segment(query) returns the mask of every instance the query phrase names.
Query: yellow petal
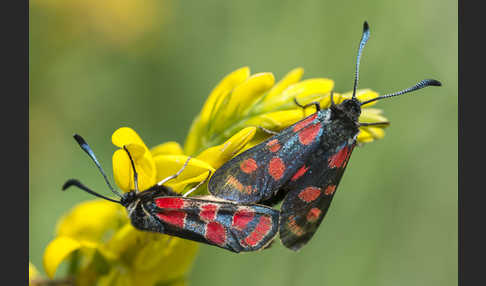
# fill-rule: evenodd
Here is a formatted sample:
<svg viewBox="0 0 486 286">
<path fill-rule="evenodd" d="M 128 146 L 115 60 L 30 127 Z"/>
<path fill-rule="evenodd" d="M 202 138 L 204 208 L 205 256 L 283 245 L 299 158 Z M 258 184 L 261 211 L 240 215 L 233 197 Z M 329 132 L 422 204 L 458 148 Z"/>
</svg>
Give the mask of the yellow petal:
<svg viewBox="0 0 486 286">
<path fill-rule="evenodd" d="M 183 166 L 187 160 L 189 156 L 181 155 L 159 155 L 154 158 L 155 164 L 157 171 L 157 183 L 164 179 L 177 173 Z M 196 158 L 191 158 L 187 165 L 180 175 L 176 178 L 167 182 L 166 185 L 170 186 L 177 183 L 181 182 L 190 178 L 197 177 L 204 173 L 207 177 L 208 171 L 214 172 L 215 170 L 212 166 L 207 163 Z"/>
<path fill-rule="evenodd" d="M 288 86 L 281 94 L 263 102 L 261 106 L 257 108 L 257 112 L 267 112 L 283 106 L 292 108 L 295 107 L 294 98 L 298 100 L 300 104 L 306 104 L 312 101 L 319 101 L 333 89 L 334 85 L 334 81 L 324 78 L 316 78 L 312 79 L 308 79 Z"/>
<path fill-rule="evenodd" d="M 93 200 L 78 204 L 68 213 L 61 218 L 56 227 L 56 232 L 58 236 L 65 236 L 74 238 L 78 240 L 84 240 L 97 243 L 107 238 L 105 237 L 110 234 L 128 221 L 125 208 L 118 204 L 104 200 Z"/>
<path fill-rule="evenodd" d="M 231 95 L 231 99 L 228 103 L 224 108 L 224 112 L 221 118 L 216 118 L 213 120 L 223 120 L 227 118 L 233 118 L 241 115 L 244 110 L 251 106 L 254 101 L 261 96 L 274 85 L 275 81 L 274 74 L 266 72 L 264 73 L 258 73 L 251 76 L 246 81 L 235 87 Z"/>
<path fill-rule="evenodd" d="M 156 146 L 157 147 L 153 147 L 150 151 L 152 154 L 152 156 L 161 155 L 182 155 L 184 154 L 182 148 L 179 143 L 178 143 L 174 141 L 170 141 Z"/>
<path fill-rule="evenodd" d="M 290 85 L 298 82 L 301 78 L 304 72 L 304 70 L 303 69 L 299 67 L 292 70 L 288 73 L 276 84 L 273 87 L 264 98 L 264 101 L 268 101 L 275 97 L 276 96 L 280 96 L 283 90 L 284 90 Z"/>
<path fill-rule="evenodd" d="M 214 106 L 218 100 L 220 96 L 224 94 L 228 94 L 227 91 L 231 91 L 234 87 L 245 81 L 250 75 L 250 69 L 247 67 L 243 67 L 234 71 L 228 75 L 213 89 L 205 103 L 202 109 L 199 117 L 199 121 L 204 124 L 208 121 L 211 115 L 212 110 L 219 108 L 219 106 Z"/>
<path fill-rule="evenodd" d="M 370 89 L 360 89 L 356 91 L 356 96 L 359 101 L 362 102 L 378 97 L 379 95 L 378 93 Z M 343 94 L 335 100 L 336 104 L 342 103 L 341 102 L 346 99 L 350 99 L 352 96 L 352 91 Z M 363 107 L 368 107 L 372 105 L 376 104 L 377 100 L 373 102 L 369 103 L 362 106 Z"/>
<path fill-rule="evenodd" d="M 118 129 L 113 133 L 112 138 L 113 144 L 121 148 L 126 147 L 130 154 L 134 162 L 136 170 L 138 174 L 138 189 L 143 190 L 147 189 L 155 184 L 155 168 L 152 156 L 145 144 L 138 134 L 132 129 L 128 127 L 123 127 Z M 129 158 L 125 150 L 120 149 L 115 152 L 112 159 L 113 163 L 113 171 L 116 184 L 125 192 L 136 189 L 135 188 L 133 173 L 133 168 Z"/>
<path fill-rule="evenodd" d="M 374 108 L 367 108 L 369 107 L 366 108 L 362 110 L 362 114 L 364 113 L 369 114 L 376 115 L 380 115 L 384 112 L 383 111 L 382 109 Z"/>
<path fill-rule="evenodd" d="M 383 116 L 379 113 L 373 110 L 373 111 L 369 108 L 364 108 L 359 118 L 359 122 L 373 123 L 376 122 L 386 122 L 388 121 L 386 117 Z"/>
<path fill-rule="evenodd" d="M 374 140 L 372 134 L 362 128 L 360 128 L 360 131 L 357 137 L 357 141 L 362 142 L 360 143 L 365 143 L 372 142 Z"/>
<path fill-rule="evenodd" d="M 331 99 L 330 92 L 329 94 L 323 97 L 322 98 L 319 102 L 322 109 L 325 109 L 330 107 L 331 105 Z M 338 98 L 341 96 L 338 93 L 334 92 L 333 97 L 334 103 L 336 103 L 336 98 Z"/>
<path fill-rule="evenodd" d="M 382 139 L 384 137 L 385 133 L 385 132 L 382 128 L 374 127 L 366 127 L 366 131 L 374 138 L 372 139 Z"/>
<path fill-rule="evenodd" d="M 40 277 L 39 273 L 35 266 L 29 261 L 29 285 L 33 285 L 31 283 L 31 281 L 36 279 Z"/>
<path fill-rule="evenodd" d="M 113 253 L 123 253 L 122 259 L 130 260 L 135 254 L 142 245 L 139 242 L 139 237 L 144 234 L 140 231 L 135 229 L 129 221 L 116 231 L 116 232 L 108 242 L 107 241 L 106 248 Z"/>
<path fill-rule="evenodd" d="M 130 155 L 134 161 L 136 161 L 143 157 L 145 155 L 146 151 L 145 147 L 139 144 L 135 144 L 131 143 L 133 144 L 128 144 L 124 145 L 124 147 L 130 154 Z"/>
<path fill-rule="evenodd" d="M 196 158 L 209 164 L 214 168 L 217 169 L 236 154 L 252 139 L 256 132 L 256 127 L 248 127 L 243 129 L 234 135 L 225 142 L 223 144 L 209 148 L 205 150 L 200 154 Z"/>
<path fill-rule="evenodd" d="M 176 192 L 181 193 L 185 190 L 186 186 L 193 184 L 199 183 L 203 181 L 207 181 L 204 183 L 207 183 L 210 175 L 208 171 L 207 171 L 195 176 L 185 179 L 181 179 L 177 181 L 171 181 L 166 184 L 170 187 L 170 188 Z M 196 190 L 195 191 L 195 192 L 190 195 L 195 195 L 200 194 L 200 192 Z M 198 188 L 202 190 L 203 190 L 203 187 Z M 211 174 L 215 172 L 213 171 L 212 170 Z"/>
<path fill-rule="evenodd" d="M 43 263 L 46 274 L 52 279 L 54 276 L 57 269 L 61 262 L 65 260 L 71 253 L 81 248 L 82 244 L 76 240 L 68 237 L 63 236 L 55 239 L 48 244 L 44 253 L 43 259 Z M 94 244 L 91 246 L 95 246 Z"/>
<path fill-rule="evenodd" d="M 305 118 L 308 114 L 307 112 L 314 113 L 307 110 L 311 109 L 306 109 L 305 113 L 301 108 L 288 110 L 272 112 L 253 117 L 246 122 L 247 125 L 260 126 L 273 131 L 279 131 Z"/>
<path fill-rule="evenodd" d="M 148 149 L 143 141 L 137 133 L 132 129 L 128 127 L 122 127 L 118 129 L 112 134 L 112 143 L 116 146 L 122 149 L 124 145 L 133 144 L 137 144 L 142 146 L 146 149 L 148 150 Z"/>
<path fill-rule="evenodd" d="M 376 92 L 372 90 L 368 89 L 365 89 L 357 91 L 357 95 L 356 96 L 360 102 L 363 102 L 374 98 L 379 97 L 379 94 Z M 368 103 L 364 105 L 362 105 L 362 108 L 367 107 L 368 107 L 377 103 L 377 101 L 373 101 L 375 102 Z"/>
<path fill-rule="evenodd" d="M 120 149 L 114 152 L 112 159 L 113 161 L 113 171 L 115 182 L 119 188 L 126 192 L 135 189 L 135 186 L 133 168 L 131 162 L 125 150 Z M 139 191 L 148 189 L 156 183 L 156 173 L 155 164 L 151 155 L 150 152 L 145 152 L 142 156 L 136 157 L 132 157 L 134 160 L 135 166 L 138 176 L 138 187 Z M 127 148 L 132 155 L 133 146 L 141 146 L 139 145 L 128 145 Z"/>
<path fill-rule="evenodd" d="M 133 281 L 133 275 L 129 269 L 125 269 L 121 267 L 114 267 L 110 269 L 109 273 L 100 277 L 96 282 L 96 286 L 110 286 L 114 285 L 119 286 L 144 285 L 154 285 L 150 284 L 143 283 L 146 281 Z"/>
<path fill-rule="evenodd" d="M 112 160 L 114 179 L 117 186 L 122 190 L 126 192 L 133 190 L 133 181 L 132 183 L 133 172 L 129 158 L 125 151 L 121 149 L 115 151 L 113 155 Z"/>
</svg>

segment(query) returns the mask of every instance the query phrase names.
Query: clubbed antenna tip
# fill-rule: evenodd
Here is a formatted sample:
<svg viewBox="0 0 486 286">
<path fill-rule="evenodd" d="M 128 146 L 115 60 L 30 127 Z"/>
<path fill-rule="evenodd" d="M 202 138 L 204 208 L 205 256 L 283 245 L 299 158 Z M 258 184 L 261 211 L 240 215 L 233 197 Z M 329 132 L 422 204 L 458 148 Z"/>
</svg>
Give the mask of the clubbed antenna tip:
<svg viewBox="0 0 486 286">
<path fill-rule="evenodd" d="M 363 33 L 367 33 L 369 29 L 369 25 L 368 25 L 367 21 L 364 21 L 363 28 Z"/>
<path fill-rule="evenodd" d="M 85 151 L 95 164 L 104 178 L 105 181 L 108 186 L 112 192 L 116 195 L 120 197 L 122 197 L 122 195 L 113 188 L 108 179 L 105 172 L 104 171 L 100 164 L 91 148 L 87 143 L 80 135 L 76 134 L 72 135 L 76 141 L 83 150 Z"/>
<path fill-rule="evenodd" d="M 442 83 L 440 81 L 433 79 L 427 79 L 429 80 L 425 80 L 423 81 L 428 83 L 426 84 L 429 86 L 442 86 Z"/>
</svg>

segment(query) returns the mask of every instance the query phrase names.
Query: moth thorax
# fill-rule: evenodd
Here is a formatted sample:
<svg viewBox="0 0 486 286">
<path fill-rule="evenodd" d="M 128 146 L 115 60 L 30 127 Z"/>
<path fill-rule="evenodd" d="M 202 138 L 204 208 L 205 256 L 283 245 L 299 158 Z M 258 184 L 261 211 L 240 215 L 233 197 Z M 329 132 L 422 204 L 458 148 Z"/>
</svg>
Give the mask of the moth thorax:
<svg viewBox="0 0 486 286">
<path fill-rule="evenodd" d="M 348 99 L 344 100 L 341 104 L 331 107 L 332 115 L 331 113 L 331 118 L 334 119 L 339 119 L 347 121 L 352 124 L 357 124 L 359 116 L 360 116 L 361 112 L 361 106 L 360 102 L 355 98 L 351 98 L 353 99 Z"/>
</svg>

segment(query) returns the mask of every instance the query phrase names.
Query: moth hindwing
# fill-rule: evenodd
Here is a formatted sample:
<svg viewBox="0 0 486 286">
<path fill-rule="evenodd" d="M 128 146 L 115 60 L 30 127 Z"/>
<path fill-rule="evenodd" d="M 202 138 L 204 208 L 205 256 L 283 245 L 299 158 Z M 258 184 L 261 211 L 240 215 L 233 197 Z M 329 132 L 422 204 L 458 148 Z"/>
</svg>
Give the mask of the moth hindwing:
<svg viewBox="0 0 486 286">
<path fill-rule="evenodd" d="M 304 108 L 315 104 L 316 112 L 230 160 L 217 170 L 211 178 L 208 185 L 209 192 L 216 197 L 243 203 L 260 203 L 273 206 L 283 199 L 280 222 L 280 237 L 285 246 L 297 251 L 310 240 L 325 216 L 352 152 L 357 142 L 357 136 L 362 126 L 387 125 L 388 122 L 365 123 L 359 122 L 362 106 L 377 100 L 397 96 L 429 86 L 441 86 L 440 82 L 432 79 L 424 80 L 411 87 L 395 93 L 384 95 L 362 102 L 356 96 L 360 56 L 369 36 L 369 26 L 365 21 L 358 51 L 355 77 L 352 97 L 335 105 L 331 91 L 331 107 L 320 110 L 319 102 L 302 106 L 296 100 L 296 104 Z"/>
</svg>

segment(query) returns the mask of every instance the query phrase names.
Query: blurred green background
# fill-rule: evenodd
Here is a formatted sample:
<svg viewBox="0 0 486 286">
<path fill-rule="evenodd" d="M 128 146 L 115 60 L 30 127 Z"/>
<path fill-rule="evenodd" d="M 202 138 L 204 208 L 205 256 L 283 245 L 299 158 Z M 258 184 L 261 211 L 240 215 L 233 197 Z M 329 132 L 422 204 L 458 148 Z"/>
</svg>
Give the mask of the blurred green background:
<svg viewBox="0 0 486 286">
<path fill-rule="evenodd" d="M 278 80 L 291 69 L 299 66 L 305 69 L 304 78 L 327 77 L 334 79 L 337 92 L 351 91 L 356 52 L 364 19 L 370 23 L 371 36 L 361 62 L 360 87 L 387 93 L 408 87 L 425 78 L 435 78 L 443 81 L 443 87 L 426 89 L 415 94 L 381 102 L 377 105 L 392 122 L 385 138 L 355 150 L 329 213 L 311 242 L 298 253 L 285 249 L 278 240 L 269 251 L 236 255 L 215 247 L 202 245 L 189 278 L 190 285 L 365 285 L 457 285 L 457 267 L 457 157 L 458 36 L 457 1 L 447 0 L 375 1 L 228 1 L 86 0 L 82 1 L 32 0 L 30 4 L 30 124 L 29 259 L 42 271 L 42 254 L 47 243 L 52 239 L 57 219 L 77 203 L 93 198 L 82 192 L 61 193 L 61 186 L 67 178 L 78 178 L 102 193 L 107 189 L 96 169 L 71 137 L 74 132 L 83 135 L 93 148 L 107 171 L 111 174 L 112 132 L 122 126 L 133 127 L 150 147 L 170 139 L 183 143 L 192 120 L 197 114 L 210 91 L 222 77 L 239 67 L 249 66 L 253 72 L 273 72 Z"/>
</svg>

